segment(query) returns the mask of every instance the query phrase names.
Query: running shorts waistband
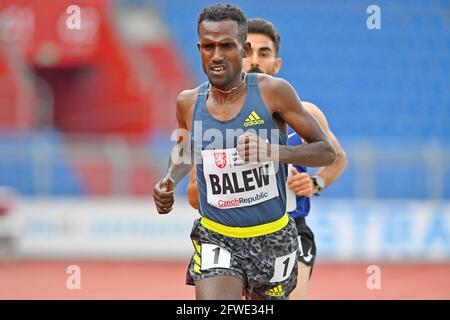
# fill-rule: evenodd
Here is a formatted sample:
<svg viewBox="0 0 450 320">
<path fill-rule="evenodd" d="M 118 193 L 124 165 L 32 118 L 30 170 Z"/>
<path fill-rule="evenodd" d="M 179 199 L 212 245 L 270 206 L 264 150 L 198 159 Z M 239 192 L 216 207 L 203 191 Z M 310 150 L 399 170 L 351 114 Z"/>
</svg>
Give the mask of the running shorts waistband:
<svg viewBox="0 0 450 320">
<path fill-rule="evenodd" d="M 260 236 L 276 232 L 282 229 L 287 225 L 289 221 L 289 217 L 286 212 L 280 219 L 265 224 L 248 227 L 234 227 L 223 225 L 205 217 L 201 217 L 200 222 L 206 229 L 216 232 L 225 236 L 236 238 L 247 238 Z"/>
</svg>

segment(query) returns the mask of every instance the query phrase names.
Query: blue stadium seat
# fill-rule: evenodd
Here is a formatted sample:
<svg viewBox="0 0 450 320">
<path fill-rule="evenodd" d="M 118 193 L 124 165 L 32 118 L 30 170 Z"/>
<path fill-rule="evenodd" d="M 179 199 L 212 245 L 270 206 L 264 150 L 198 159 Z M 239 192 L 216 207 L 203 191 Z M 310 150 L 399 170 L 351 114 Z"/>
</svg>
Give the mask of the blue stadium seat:
<svg viewBox="0 0 450 320">
<path fill-rule="evenodd" d="M 4 132 L 0 133 L 0 185 L 5 185 L 13 188 L 23 195 L 37 195 L 41 196 L 58 195 L 81 195 L 85 193 L 84 189 L 74 170 L 68 161 L 69 160 L 63 157 L 61 136 L 57 133 L 52 131 L 40 131 L 27 134 L 8 133 Z M 41 179 L 40 173 L 45 178 Z"/>
</svg>

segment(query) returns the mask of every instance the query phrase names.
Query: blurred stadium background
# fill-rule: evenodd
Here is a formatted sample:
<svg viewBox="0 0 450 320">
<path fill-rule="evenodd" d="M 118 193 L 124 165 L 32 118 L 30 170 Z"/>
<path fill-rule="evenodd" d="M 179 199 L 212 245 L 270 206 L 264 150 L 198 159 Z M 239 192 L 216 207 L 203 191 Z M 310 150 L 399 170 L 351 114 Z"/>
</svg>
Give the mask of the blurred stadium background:
<svg viewBox="0 0 450 320">
<path fill-rule="evenodd" d="M 191 224 L 198 215 L 186 202 L 185 181 L 178 187 L 175 210 L 169 216 L 158 216 L 151 197 L 153 187 L 165 171 L 171 144 L 171 133 L 175 126 L 175 97 L 183 89 L 193 87 L 204 80 L 197 50 L 196 15 L 212 1 L 78 0 L 0 0 L 0 257 L 0 299 L 77 299 L 82 298 L 193 299 L 193 289 L 184 285 L 185 268 L 192 250 L 189 238 Z M 441 0 L 363 1 L 236 0 L 232 2 L 242 8 L 248 17 L 261 17 L 273 21 L 282 37 L 280 56 L 285 60 L 281 75 L 292 83 L 303 100 L 315 102 L 325 113 L 333 130 L 347 151 L 349 166 L 338 182 L 314 199 L 309 223 L 316 236 L 318 257 L 311 283 L 310 299 L 450 299 L 450 2 Z M 366 25 L 368 5 L 377 4 L 381 10 L 381 30 L 369 30 Z M 81 290 L 68 290 L 66 285 L 68 265 L 78 265 L 81 269 Z M 69 30 L 66 25 L 69 5 L 77 5 L 81 10 L 81 30 Z M 380 266 L 382 288 L 370 291 L 366 285 L 369 265 Z"/>
</svg>

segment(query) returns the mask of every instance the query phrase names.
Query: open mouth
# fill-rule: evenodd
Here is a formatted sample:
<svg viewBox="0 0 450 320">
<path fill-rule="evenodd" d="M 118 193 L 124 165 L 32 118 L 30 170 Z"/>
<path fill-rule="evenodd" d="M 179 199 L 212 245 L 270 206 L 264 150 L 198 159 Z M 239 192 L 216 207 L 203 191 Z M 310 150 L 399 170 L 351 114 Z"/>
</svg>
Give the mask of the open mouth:
<svg viewBox="0 0 450 320">
<path fill-rule="evenodd" d="M 221 65 L 214 65 L 216 66 L 211 66 L 210 70 L 214 73 L 223 73 L 225 70 L 225 66 Z"/>
</svg>

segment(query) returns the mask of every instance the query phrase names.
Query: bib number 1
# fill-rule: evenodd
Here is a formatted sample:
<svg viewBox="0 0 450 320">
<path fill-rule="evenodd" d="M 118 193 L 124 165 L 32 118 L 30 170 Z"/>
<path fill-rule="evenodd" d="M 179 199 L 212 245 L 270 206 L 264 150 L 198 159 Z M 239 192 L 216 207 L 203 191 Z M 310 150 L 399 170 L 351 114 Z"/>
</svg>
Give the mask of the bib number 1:
<svg viewBox="0 0 450 320">
<path fill-rule="evenodd" d="M 231 255 L 229 251 L 216 245 L 210 244 L 202 244 L 201 251 L 201 257 L 202 255 L 201 264 L 201 270 L 206 270 L 212 268 L 229 268 L 231 260 Z"/>
<path fill-rule="evenodd" d="M 291 274 L 294 267 L 297 262 L 296 256 L 297 252 L 295 251 L 287 255 L 279 257 L 276 258 L 274 264 L 274 274 L 270 281 L 271 282 L 281 282 L 287 279 Z"/>
</svg>

